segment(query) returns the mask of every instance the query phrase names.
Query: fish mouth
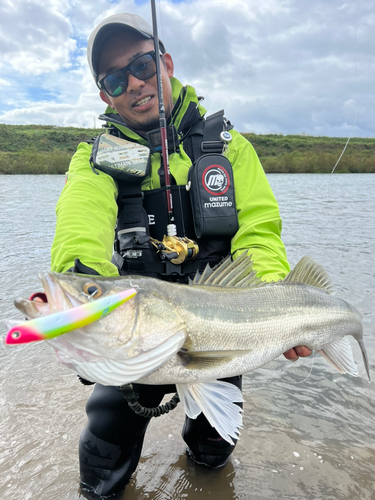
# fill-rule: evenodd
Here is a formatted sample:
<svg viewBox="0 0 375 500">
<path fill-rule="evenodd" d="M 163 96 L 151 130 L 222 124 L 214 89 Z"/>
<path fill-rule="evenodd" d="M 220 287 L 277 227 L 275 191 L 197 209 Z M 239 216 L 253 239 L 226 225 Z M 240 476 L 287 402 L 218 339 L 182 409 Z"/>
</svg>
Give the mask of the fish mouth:
<svg viewBox="0 0 375 500">
<path fill-rule="evenodd" d="M 35 300 L 33 299 L 17 298 L 14 302 L 15 307 L 25 315 L 28 320 L 30 320 L 45 316 L 48 316 L 54 313 L 65 311 L 84 304 L 84 301 L 81 301 L 74 297 L 61 286 L 57 277 L 51 273 L 39 274 L 39 276 L 48 302 Z M 36 296 L 34 293 L 32 297 Z"/>
<path fill-rule="evenodd" d="M 35 319 L 39 317 L 47 316 L 52 314 L 49 303 L 25 299 L 23 298 L 19 298 L 14 301 L 15 307 L 29 320 Z"/>
<path fill-rule="evenodd" d="M 61 285 L 57 275 L 50 273 L 39 274 L 39 278 L 42 284 L 44 291 L 46 295 L 50 310 L 50 313 L 65 311 L 84 304 L 85 302 L 78 299 L 74 297 Z"/>
</svg>

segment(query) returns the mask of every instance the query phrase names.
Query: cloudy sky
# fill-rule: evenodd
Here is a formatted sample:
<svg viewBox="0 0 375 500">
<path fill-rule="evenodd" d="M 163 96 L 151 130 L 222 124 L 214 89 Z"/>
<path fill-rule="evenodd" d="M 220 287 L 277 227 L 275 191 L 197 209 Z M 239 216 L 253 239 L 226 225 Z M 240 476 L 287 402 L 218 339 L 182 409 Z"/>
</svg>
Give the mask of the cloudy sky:
<svg viewBox="0 0 375 500">
<path fill-rule="evenodd" d="M 375 0 L 185 0 L 156 0 L 159 14 L 159 35 L 175 61 L 175 75 L 183 82 L 194 86 L 199 94 L 205 96 L 204 106 L 211 112 L 224 108 L 228 117 L 239 131 L 260 133 L 307 134 L 311 135 L 375 137 Z M 99 21 L 112 14 L 124 11 L 136 13 L 151 22 L 151 8 L 148 0 L 0 0 L 0 123 L 17 124 L 45 124 L 93 127 L 95 119 L 104 109 L 87 66 L 86 57 L 87 37 Z"/>
</svg>

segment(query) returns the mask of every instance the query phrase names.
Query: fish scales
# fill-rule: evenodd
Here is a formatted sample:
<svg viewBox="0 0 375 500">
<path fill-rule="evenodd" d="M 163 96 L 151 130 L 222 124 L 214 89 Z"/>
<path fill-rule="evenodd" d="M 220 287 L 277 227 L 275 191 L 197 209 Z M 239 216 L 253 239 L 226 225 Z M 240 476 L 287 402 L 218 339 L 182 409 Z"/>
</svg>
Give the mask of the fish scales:
<svg viewBox="0 0 375 500">
<path fill-rule="evenodd" d="M 178 354 L 160 368 L 139 382 L 148 384 L 191 383 L 198 380 L 209 380 L 228 377 L 248 372 L 266 364 L 296 345 L 305 345 L 315 350 L 335 339 L 349 334 L 362 335 L 361 315 L 345 301 L 330 295 L 319 289 L 301 284 L 291 285 L 280 285 L 276 284 L 257 289 L 233 289 L 228 292 L 220 287 L 203 287 L 199 289 L 183 287 L 177 287 L 175 291 L 168 287 L 170 301 L 187 326 L 187 332 L 192 344 L 188 347 L 193 351 L 207 351 L 224 350 L 236 352 L 236 358 L 210 360 L 209 366 L 201 366 L 194 368 L 182 366 Z M 244 355 L 239 355 L 239 351 L 245 351 Z"/>
</svg>

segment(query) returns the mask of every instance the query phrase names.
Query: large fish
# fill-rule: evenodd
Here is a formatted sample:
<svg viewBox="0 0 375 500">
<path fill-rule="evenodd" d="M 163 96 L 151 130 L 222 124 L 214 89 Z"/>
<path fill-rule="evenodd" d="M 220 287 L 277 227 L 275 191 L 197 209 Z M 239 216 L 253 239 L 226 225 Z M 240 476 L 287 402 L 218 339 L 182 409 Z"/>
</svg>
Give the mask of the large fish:
<svg viewBox="0 0 375 500">
<path fill-rule="evenodd" d="M 233 403 L 243 401 L 240 391 L 233 385 L 216 380 L 242 374 L 261 367 L 294 346 L 305 345 L 321 354 L 342 373 L 358 374 L 348 336 L 353 336 L 359 344 L 369 379 L 369 365 L 364 344 L 361 314 L 345 300 L 333 297 L 330 281 L 324 269 L 308 257 L 303 258 L 283 281 L 271 284 L 261 281 L 253 270 L 251 259 L 244 254 L 233 263 L 229 258 L 214 271 L 207 267 L 205 272 L 194 279 L 190 286 L 137 276 L 113 278 L 47 273 L 40 277 L 48 300 L 48 305 L 24 299 L 16 300 L 15 305 L 30 319 L 71 309 L 92 301 L 132 289 L 137 292 L 135 296 L 104 317 L 90 324 L 46 341 L 55 349 L 59 361 L 85 379 L 105 385 L 119 386 L 132 382 L 148 384 L 175 384 L 186 413 L 193 419 L 202 411 L 211 423 L 228 442 L 237 437 L 241 422 L 240 407 Z"/>
</svg>

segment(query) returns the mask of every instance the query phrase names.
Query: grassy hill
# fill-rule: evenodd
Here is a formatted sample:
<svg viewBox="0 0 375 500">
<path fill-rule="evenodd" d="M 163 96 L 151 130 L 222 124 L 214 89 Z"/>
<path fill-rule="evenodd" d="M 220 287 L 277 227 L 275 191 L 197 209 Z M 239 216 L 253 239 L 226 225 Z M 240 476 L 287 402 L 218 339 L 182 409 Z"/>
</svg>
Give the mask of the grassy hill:
<svg viewBox="0 0 375 500">
<path fill-rule="evenodd" d="M 0 124 L 0 174 L 63 174 L 67 171 L 71 157 L 79 143 L 87 140 L 99 134 L 102 129 L 93 129 L 32 125 L 21 126 Z M 244 137 L 250 141 L 256 150 L 266 172 L 272 173 L 309 172 L 315 173 L 331 172 L 347 142 L 347 138 L 335 138 L 306 136 L 260 135 L 249 133 L 243 133 Z M 352 138 L 335 172 L 370 172 L 375 173 L 375 139 Z"/>
<path fill-rule="evenodd" d="M 102 129 L 94 129 L 32 125 L 10 125 L 0 124 L 0 174 L 63 174 L 67 171 L 71 157 L 74 153 L 78 144 L 100 134 Z"/>
<path fill-rule="evenodd" d="M 267 173 L 331 173 L 347 142 L 347 138 L 318 137 L 301 135 L 259 135 L 247 133 L 242 134 L 252 143 L 262 162 L 264 169 Z M 370 138 L 351 138 L 345 152 L 334 172 L 375 173 L 375 139 Z"/>
</svg>

